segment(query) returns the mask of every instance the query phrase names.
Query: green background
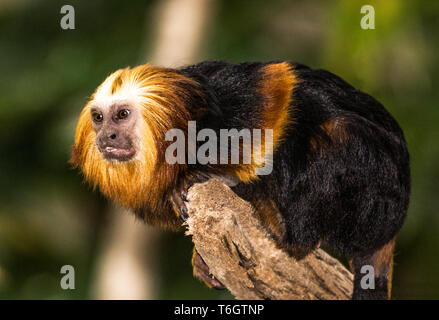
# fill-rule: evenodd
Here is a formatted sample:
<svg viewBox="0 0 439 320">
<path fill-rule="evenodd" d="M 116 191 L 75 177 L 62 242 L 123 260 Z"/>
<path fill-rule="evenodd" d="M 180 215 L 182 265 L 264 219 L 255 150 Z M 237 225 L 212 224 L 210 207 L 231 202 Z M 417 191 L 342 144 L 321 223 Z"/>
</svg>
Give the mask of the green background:
<svg viewBox="0 0 439 320">
<path fill-rule="evenodd" d="M 106 226 L 107 201 L 80 181 L 82 177 L 67 164 L 77 118 L 88 97 L 106 76 L 117 68 L 139 64 L 139 56 L 150 53 L 154 27 L 154 11 L 157 1 L 69 1 L 75 8 L 76 30 L 61 30 L 59 23 L 61 18 L 60 9 L 64 1 L 12 1 L 0 1 L 0 299 L 90 298 L 98 249 L 97 242 Z M 392 0 L 372 1 L 224 1 L 217 1 L 199 56 L 201 60 L 220 59 L 236 62 L 254 60 L 290 60 L 329 70 L 381 101 L 397 120 L 405 132 L 412 160 L 412 198 L 407 220 L 397 241 L 393 289 L 393 299 L 439 299 L 439 193 L 439 126 L 438 55 L 439 1 Z M 191 240 L 182 234 L 165 233 L 160 240 L 157 298 L 229 298 L 228 293 L 209 290 L 193 278 L 190 264 Z M 76 290 L 61 290 L 59 285 L 61 265 L 72 264 L 76 271 Z M 376 17 L 375 30 L 360 29 L 360 7 L 365 4 L 374 4 Z"/>
</svg>

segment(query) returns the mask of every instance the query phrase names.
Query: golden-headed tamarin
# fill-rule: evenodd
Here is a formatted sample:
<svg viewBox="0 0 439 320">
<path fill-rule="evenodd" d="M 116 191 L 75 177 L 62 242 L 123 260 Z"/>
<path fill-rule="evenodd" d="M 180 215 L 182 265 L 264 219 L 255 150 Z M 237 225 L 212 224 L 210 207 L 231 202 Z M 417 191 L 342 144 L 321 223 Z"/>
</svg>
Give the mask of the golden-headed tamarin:
<svg viewBox="0 0 439 320">
<path fill-rule="evenodd" d="M 146 65 L 118 70 L 112 74 L 98 87 L 81 113 L 77 127 L 71 162 L 83 172 L 85 179 L 109 198 L 131 209 L 148 223 L 173 228 L 178 228 L 185 217 L 184 197 L 188 183 L 214 176 L 223 178 L 239 196 L 252 203 L 258 216 L 280 246 L 298 258 L 303 257 L 323 242 L 350 257 L 355 273 L 354 299 L 389 298 L 392 257 L 395 238 L 403 223 L 409 202 L 410 188 L 409 158 L 403 133 L 396 122 L 380 103 L 368 95 L 354 88 L 338 77 L 324 70 L 314 70 L 299 64 L 283 62 L 229 64 L 225 62 L 213 61 L 175 69 Z M 225 146 L 219 141 L 210 142 L 209 161 L 196 161 L 202 140 L 190 138 L 190 126 L 195 121 L 197 134 L 215 133 L 220 138 L 222 130 L 237 130 L 239 134 L 235 147 L 226 143 L 227 159 L 210 153 Z M 166 138 L 171 129 L 178 129 L 185 134 L 183 161 L 168 161 L 168 150 L 174 141 Z M 372 265 L 375 271 L 376 287 L 368 290 L 360 286 L 362 265 Z M 200 256 L 195 253 L 193 259 L 196 275 L 208 284 L 219 287 L 220 283 L 209 276 Z M 260 149 L 259 153 L 252 152 L 246 162 L 241 154 L 238 162 L 232 161 L 234 148 L 240 152 Z M 268 162 L 272 167 L 265 175 L 256 172 Z M 249 132 L 252 138 L 256 137 L 255 128 L 263 131 L 257 139 L 246 139 L 244 133 Z"/>
</svg>

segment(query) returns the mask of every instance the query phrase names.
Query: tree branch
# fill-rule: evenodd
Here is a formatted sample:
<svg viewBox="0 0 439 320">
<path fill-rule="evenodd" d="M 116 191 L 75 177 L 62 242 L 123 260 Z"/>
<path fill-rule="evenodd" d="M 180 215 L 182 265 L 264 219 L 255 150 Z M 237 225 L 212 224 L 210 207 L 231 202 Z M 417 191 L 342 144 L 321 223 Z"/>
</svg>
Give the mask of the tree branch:
<svg viewBox="0 0 439 320">
<path fill-rule="evenodd" d="M 353 285 L 353 276 L 341 263 L 320 249 L 315 251 L 299 261 L 289 255 L 284 251 L 278 248 L 257 218 L 252 214 L 254 210 L 250 204 L 239 197 L 219 180 L 212 179 L 207 182 L 196 184 L 190 188 L 186 205 L 188 209 L 187 234 L 192 235 L 192 239 L 198 252 L 209 267 L 212 274 L 225 285 L 232 294 L 238 299 L 351 299 Z"/>
</svg>

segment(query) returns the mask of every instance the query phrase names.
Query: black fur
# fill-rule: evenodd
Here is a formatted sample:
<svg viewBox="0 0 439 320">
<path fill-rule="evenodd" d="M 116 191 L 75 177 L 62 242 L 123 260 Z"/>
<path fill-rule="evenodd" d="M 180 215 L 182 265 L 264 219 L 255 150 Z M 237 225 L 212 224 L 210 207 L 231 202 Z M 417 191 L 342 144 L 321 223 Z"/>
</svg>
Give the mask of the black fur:
<svg viewBox="0 0 439 320">
<path fill-rule="evenodd" d="M 256 205 L 261 198 L 271 199 L 277 204 L 286 224 L 286 233 L 283 239 L 279 239 L 279 245 L 293 252 L 298 249 L 306 254 L 315 248 L 321 240 L 341 253 L 353 257 L 361 257 L 369 255 L 394 238 L 402 226 L 408 207 L 410 191 L 410 180 L 409 157 L 403 133 L 397 123 L 381 104 L 369 95 L 356 89 L 337 76 L 325 70 L 314 70 L 302 65 L 291 63 L 296 77 L 300 80 L 293 92 L 291 111 L 295 121 L 288 129 L 285 137 L 274 153 L 273 172 L 267 176 L 260 176 L 259 181 L 247 184 L 241 183 L 233 188 L 237 194 Z M 198 80 L 212 99 L 212 105 L 216 115 L 214 119 L 208 115 L 202 120 L 205 127 L 224 128 L 256 128 L 261 120 L 259 107 L 261 98 L 256 89 L 261 77 L 259 69 L 267 63 L 230 64 L 223 62 L 204 62 L 179 70 L 184 74 Z M 347 138 L 341 143 L 334 143 L 319 126 L 334 118 L 342 119 Z M 317 152 L 311 145 L 311 139 L 317 139 L 323 143 Z"/>
</svg>

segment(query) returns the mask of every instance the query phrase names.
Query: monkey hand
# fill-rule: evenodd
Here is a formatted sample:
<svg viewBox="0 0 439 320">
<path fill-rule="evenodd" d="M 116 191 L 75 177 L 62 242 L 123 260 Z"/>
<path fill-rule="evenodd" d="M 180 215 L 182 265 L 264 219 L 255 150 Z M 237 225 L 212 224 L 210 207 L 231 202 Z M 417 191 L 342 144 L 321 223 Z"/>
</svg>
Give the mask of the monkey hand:
<svg viewBox="0 0 439 320">
<path fill-rule="evenodd" d="M 202 281 L 210 288 L 214 288 L 218 290 L 222 290 L 225 289 L 224 285 L 219 281 L 210 273 L 209 268 L 202 258 L 198 253 L 194 247 L 192 259 L 193 271 L 194 278 L 195 277 Z"/>
<path fill-rule="evenodd" d="M 170 199 L 175 212 L 179 215 L 183 222 L 187 220 L 188 216 L 187 208 L 185 203 L 186 199 L 186 196 L 187 192 L 181 192 L 177 190 L 174 190 Z"/>
<path fill-rule="evenodd" d="M 187 198 L 189 188 L 195 183 L 198 183 L 207 181 L 207 177 L 198 177 L 195 179 L 189 180 L 183 179 L 180 183 L 173 191 L 170 199 L 174 209 L 179 215 L 183 221 L 183 222 L 187 220 L 188 216 L 188 211 L 185 203 L 188 201 Z"/>
</svg>

